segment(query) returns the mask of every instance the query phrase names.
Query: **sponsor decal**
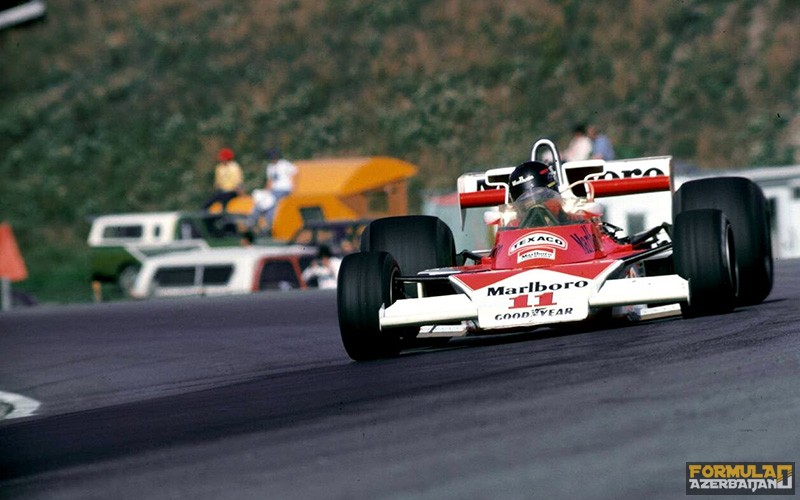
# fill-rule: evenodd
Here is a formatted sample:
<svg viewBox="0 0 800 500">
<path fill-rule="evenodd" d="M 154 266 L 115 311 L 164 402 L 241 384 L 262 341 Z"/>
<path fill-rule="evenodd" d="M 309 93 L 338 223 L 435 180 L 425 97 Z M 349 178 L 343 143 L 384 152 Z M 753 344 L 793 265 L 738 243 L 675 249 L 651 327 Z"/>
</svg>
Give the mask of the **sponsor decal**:
<svg viewBox="0 0 800 500">
<path fill-rule="evenodd" d="M 526 294 L 518 295 L 511 298 L 511 305 L 508 312 L 495 314 L 494 320 L 499 322 L 508 321 L 515 321 L 533 318 L 554 317 L 573 314 L 573 307 L 558 307 L 556 302 L 553 299 L 554 293 L 551 291 L 532 296 L 535 300 L 535 304 L 530 304 L 530 295 Z"/>
<path fill-rule="evenodd" d="M 518 295 L 523 294 L 573 289 L 586 287 L 590 282 L 586 280 L 579 280 L 577 281 L 571 281 L 560 283 L 552 283 L 548 284 L 537 281 L 529 283 L 518 287 L 506 286 L 491 286 L 487 287 L 487 295 L 491 296 Z"/>
<path fill-rule="evenodd" d="M 479 309 L 479 321 L 482 326 L 493 327 L 500 327 L 527 324 L 540 324 L 579 320 L 587 317 L 588 309 L 583 295 L 590 282 L 587 279 L 555 283 L 534 281 L 518 286 L 490 286 L 485 289 L 488 299 L 499 299 L 507 301 L 503 307 L 490 307 Z"/>
<path fill-rule="evenodd" d="M 795 495 L 795 485 L 793 481 L 795 462 L 686 462 L 686 495 L 709 495 L 718 494 L 741 495 Z"/>
<path fill-rule="evenodd" d="M 537 308 L 525 311 L 519 311 L 503 313 L 495 315 L 494 319 L 497 321 L 507 321 L 543 317 L 554 317 L 573 314 L 573 308 L 569 307 L 549 307 L 545 308 Z"/>
<path fill-rule="evenodd" d="M 570 236 L 573 241 L 578 244 L 585 253 L 590 254 L 596 252 L 594 251 L 601 246 L 595 235 L 585 226 L 581 226 L 582 235 L 576 234 L 571 234 Z"/>
<path fill-rule="evenodd" d="M 513 243 L 509 249 L 509 255 L 526 248 L 533 247 L 554 247 L 562 249 L 567 249 L 568 245 L 566 241 L 559 236 L 549 232 L 541 231 L 537 231 L 526 234 Z"/>
<path fill-rule="evenodd" d="M 516 186 L 529 181 L 533 180 L 533 175 L 528 175 L 530 176 L 522 177 L 520 178 L 512 181 L 512 186 Z"/>
<path fill-rule="evenodd" d="M 538 250 L 533 250 L 528 252 L 520 253 L 517 258 L 517 263 L 521 263 L 529 260 L 536 259 L 544 259 L 555 260 L 555 250 L 540 249 Z"/>
<path fill-rule="evenodd" d="M 643 171 L 637 168 L 630 170 L 622 170 L 618 172 L 606 170 L 600 179 L 612 179 L 629 178 L 652 177 L 666 175 L 663 171 L 657 168 L 649 168 Z"/>
</svg>

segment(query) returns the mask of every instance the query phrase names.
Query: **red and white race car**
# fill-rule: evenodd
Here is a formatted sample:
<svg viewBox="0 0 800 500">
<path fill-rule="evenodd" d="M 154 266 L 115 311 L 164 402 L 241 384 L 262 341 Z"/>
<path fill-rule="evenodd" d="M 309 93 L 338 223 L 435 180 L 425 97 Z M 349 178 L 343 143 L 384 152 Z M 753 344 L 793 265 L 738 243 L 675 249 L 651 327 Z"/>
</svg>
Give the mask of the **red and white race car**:
<svg viewBox="0 0 800 500">
<path fill-rule="evenodd" d="M 689 181 L 674 191 L 671 157 L 651 157 L 607 162 L 600 160 L 561 163 L 554 143 L 543 138 L 533 145 L 530 164 L 553 177 L 548 190 L 530 190 L 548 195 L 515 198 L 512 193 L 538 173 L 521 177 L 522 166 L 464 174 L 457 180 L 461 209 L 494 207 L 486 213 L 485 222 L 498 225 L 492 250 L 455 252 L 452 230 L 438 218 L 427 216 L 390 217 L 373 221 L 363 232 L 360 252 L 346 256 L 340 268 L 337 292 L 338 315 L 342 340 L 348 355 L 358 361 L 397 355 L 409 339 L 419 336 L 449 336 L 530 330 L 543 326 L 615 317 L 642 319 L 657 317 L 671 308 L 686 317 L 729 312 L 737 306 L 761 303 L 772 289 L 773 267 L 767 202 L 760 188 L 746 178 L 724 177 Z M 639 234 L 623 236 L 620 229 L 602 221 L 602 207 L 594 199 L 660 191 L 672 191 L 673 219 Z"/>
</svg>

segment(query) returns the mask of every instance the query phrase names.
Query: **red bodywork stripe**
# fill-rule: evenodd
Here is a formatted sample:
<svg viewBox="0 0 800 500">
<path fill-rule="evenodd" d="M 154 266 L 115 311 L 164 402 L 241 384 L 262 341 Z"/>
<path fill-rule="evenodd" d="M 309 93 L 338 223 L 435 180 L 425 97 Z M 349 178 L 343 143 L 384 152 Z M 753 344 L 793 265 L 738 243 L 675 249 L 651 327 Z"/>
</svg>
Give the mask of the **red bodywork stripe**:
<svg viewBox="0 0 800 500">
<path fill-rule="evenodd" d="M 637 178 L 613 179 L 603 179 L 590 181 L 596 197 L 615 196 L 653 192 L 662 191 L 668 191 L 670 188 L 670 180 L 669 176 L 663 175 L 653 176 Z"/>
<path fill-rule="evenodd" d="M 500 205 L 505 203 L 505 189 L 494 189 L 488 190 L 460 193 L 459 196 L 460 204 L 461 208 L 471 208 L 491 206 Z"/>
<path fill-rule="evenodd" d="M 617 196 L 662 191 L 668 191 L 670 187 L 670 177 L 665 175 L 636 178 L 612 179 L 602 179 L 589 181 L 594 191 L 595 197 Z M 459 200 L 461 209 L 502 205 L 505 201 L 505 189 L 493 189 L 480 191 L 459 193 Z"/>
</svg>

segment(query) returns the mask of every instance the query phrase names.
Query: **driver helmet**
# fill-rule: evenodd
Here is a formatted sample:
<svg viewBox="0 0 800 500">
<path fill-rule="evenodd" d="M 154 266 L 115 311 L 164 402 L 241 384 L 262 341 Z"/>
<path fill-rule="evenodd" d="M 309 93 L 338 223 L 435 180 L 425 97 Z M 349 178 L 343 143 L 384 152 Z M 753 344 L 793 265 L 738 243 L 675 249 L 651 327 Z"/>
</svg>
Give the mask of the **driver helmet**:
<svg viewBox="0 0 800 500">
<path fill-rule="evenodd" d="M 545 189 L 551 190 L 557 194 L 556 188 L 557 184 L 555 176 L 550 167 L 544 163 L 539 161 L 528 161 L 517 166 L 510 175 L 509 180 L 509 194 L 512 201 L 517 201 L 523 198 L 538 194 Z"/>
</svg>

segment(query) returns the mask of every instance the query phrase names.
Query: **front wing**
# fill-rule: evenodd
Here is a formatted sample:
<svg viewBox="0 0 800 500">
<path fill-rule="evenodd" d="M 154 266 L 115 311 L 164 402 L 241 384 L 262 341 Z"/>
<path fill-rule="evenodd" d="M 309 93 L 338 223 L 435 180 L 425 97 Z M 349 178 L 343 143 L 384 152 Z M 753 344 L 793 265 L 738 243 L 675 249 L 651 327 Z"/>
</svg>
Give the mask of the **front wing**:
<svg viewBox="0 0 800 500">
<path fill-rule="evenodd" d="M 446 277 L 460 293 L 442 296 L 402 299 L 379 311 L 380 328 L 431 325 L 471 321 L 481 330 L 498 330 L 587 320 L 592 309 L 645 304 L 659 304 L 685 302 L 690 300 L 688 281 L 677 275 L 609 279 L 621 266 L 622 262 L 610 260 L 584 265 L 562 266 L 557 269 L 536 269 L 455 274 Z"/>
</svg>

